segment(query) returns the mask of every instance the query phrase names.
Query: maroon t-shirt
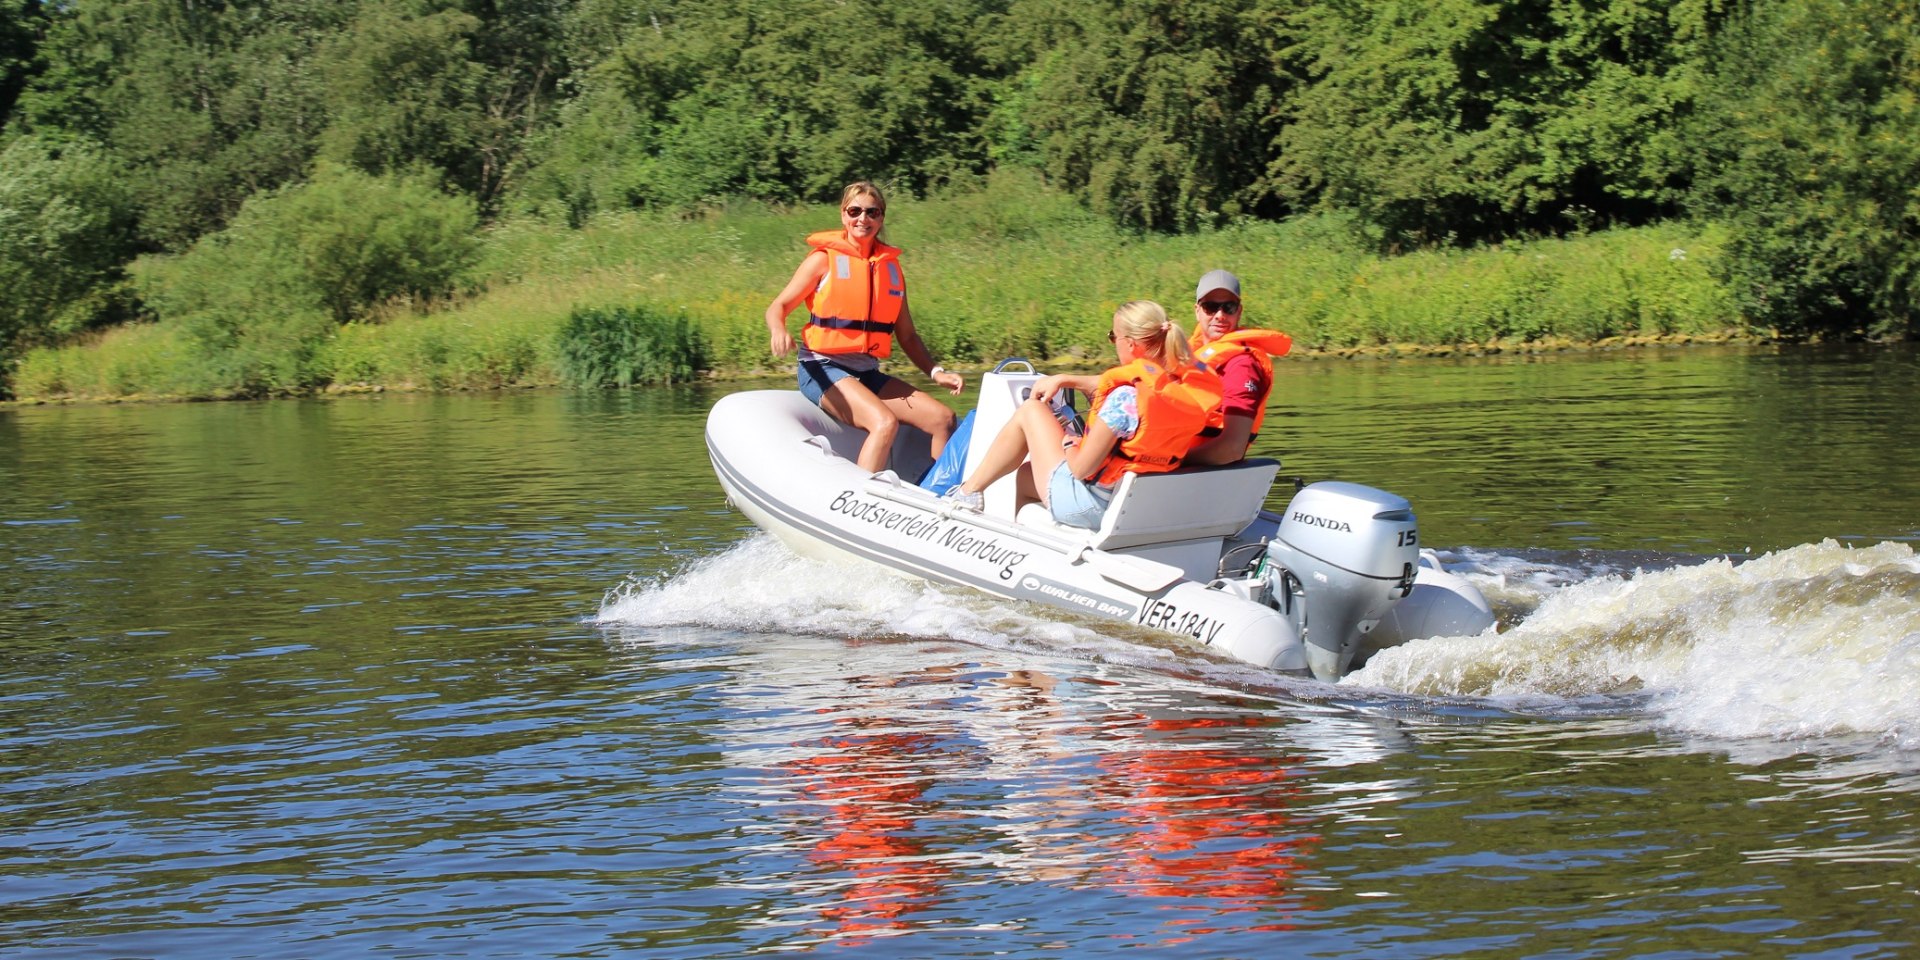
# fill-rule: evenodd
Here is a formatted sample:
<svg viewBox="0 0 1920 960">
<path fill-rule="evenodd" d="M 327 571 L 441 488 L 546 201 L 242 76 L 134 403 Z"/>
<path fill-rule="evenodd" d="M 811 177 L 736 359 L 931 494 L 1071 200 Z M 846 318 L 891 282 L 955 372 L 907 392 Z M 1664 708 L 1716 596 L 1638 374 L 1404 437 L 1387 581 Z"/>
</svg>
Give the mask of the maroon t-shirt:
<svg viewBox="0 0 1920 960">
<path fill-rule="evenodd" d="M 1254 418 L 1265 405 L 1271 384 L 1268 377 L 1264 376 L 1257 362 L 1244 351 L 1236 351 L 1216 368 L 1224 384 L 1223 413 L 1229 416 L 1237 415 Z"/>
</svg>

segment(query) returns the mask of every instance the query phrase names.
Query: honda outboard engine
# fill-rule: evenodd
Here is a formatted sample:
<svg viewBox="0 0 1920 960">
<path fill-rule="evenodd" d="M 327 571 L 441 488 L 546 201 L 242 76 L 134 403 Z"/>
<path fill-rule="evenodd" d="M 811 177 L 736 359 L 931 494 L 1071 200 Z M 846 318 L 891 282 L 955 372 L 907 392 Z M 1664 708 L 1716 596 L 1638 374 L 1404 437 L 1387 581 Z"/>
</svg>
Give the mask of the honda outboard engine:
<svg viewBox="0 0 1920 960">
<path fill-rule="evenodd" d="M 1298 492 L 1287 507 L 1274 540 L 1267 545 L 1265 574 L 1270 600 L 1282 614 L 1291 618 L 1304 644 L 1310 670 L 1317 679 L 1333 683 L 1346 673 L 1363 639 L 1396 602 L 1412 593 L 1419 556 L 1416 521 L 1409 502 L 1399 496 L 1358 484 L 1331 481 L 1312 484 Z"/>
</svg>

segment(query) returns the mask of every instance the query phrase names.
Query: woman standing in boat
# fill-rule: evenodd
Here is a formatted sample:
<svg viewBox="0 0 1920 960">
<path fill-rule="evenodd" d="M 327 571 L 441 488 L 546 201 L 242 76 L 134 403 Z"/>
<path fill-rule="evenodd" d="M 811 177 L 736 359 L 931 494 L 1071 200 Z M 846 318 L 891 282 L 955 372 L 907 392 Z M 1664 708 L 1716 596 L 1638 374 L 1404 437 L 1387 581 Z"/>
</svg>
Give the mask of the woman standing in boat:
<svg viewBox="0 0 1920 960">
<path fill-rule="evenodd" d="M 1097 377 L 1063 375 L 1045 376 L 990 445 L 975 473 L 945 495 L 962 509 L 981 510 L 986 486 L 1019 468 L 1017 502 L 1041 501 L 1059 523 L 1097 529 L 1117 483 L 1125 473 L 1161 473 L 1179 466 L 1206 426 L 1217 423 L 1223 389 L 1220 377 L 1203 367 L 1191 364 L 1184 332 L 1170 321 L 1163 307 L 1151 301 L 1130 301 L 1116 311 L 1110 332 L 1120 363 Z M 1069 436 L 1048 401 L 1062 388 L 1078 389 L 1092 396 L 1094 413 L 1084 437 Z"/>
<path fill-rule="evenodd" d="M 878 186 L 863 180 L 846 186 L 841 203 L 842 230 L 817 232 L 806 238 L 811 251 L 765 312 L 773 357 L 783 357 L 796 346 L 786 327 L 786 317 L 804 300 L 809 310 L 798 357 L 798 385 L 803 394 L 840 422 L 867 431 L 857 464 L 874 474 L 885 469 L 901 421 L 927 432 L 932 438 L 930 453 L 937 460 L 956 424 L 953 412 L 931 396 L 879 370 L 879 360 L 889 355 L 896 339 L 910 360 L 936 383 L 957 395 L 964 388 L 964 379 L 935 362 L 913 328 L 898 249 L 881 241 L 886 202 Z"/>
</svg>

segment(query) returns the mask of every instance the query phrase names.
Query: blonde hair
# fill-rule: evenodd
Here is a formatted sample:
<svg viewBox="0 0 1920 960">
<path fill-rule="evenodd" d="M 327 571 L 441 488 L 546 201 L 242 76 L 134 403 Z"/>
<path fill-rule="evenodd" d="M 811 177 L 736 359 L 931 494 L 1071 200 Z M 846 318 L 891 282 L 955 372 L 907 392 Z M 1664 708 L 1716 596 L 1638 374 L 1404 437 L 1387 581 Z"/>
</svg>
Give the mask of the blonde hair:
<svg viewBox="0 0 1920 960">
<path fill-rule="evenodd" d="M 888 208 L 888 202 L 880 187 L 870 181 L 863 180 L 850 183 L 843 190 L 839 208 L 842 212 L 856 196 L 863 194 L 873 197 L 883 212 Z M 880 229 L 875 232 L 875 239 L 885 243 L 885 223 L 882 219 Z"/>
<path fill-rule="evenodd" d="M 885 210 L 887 203 L 886 197 L 880 188 L 872 182 L 863 180 L 850 183 L 844 188 L 840 202 L 842 210 L 856 195 L 866 194 L 875 198 L 881 208 Z"/>
<path fill-rule="evenodd" d="M 1122 335 L 1141 345 L 1148 355 L 1162 366 L 1168 369 L 1190 363 L 1191 356 L 1186 335 L 1179 325 L 1172 322 L 1164 308 L 1155 302 L 1144 299 L 1125 302 L 1116 311 L 1114 316 Z"/>
</svg>

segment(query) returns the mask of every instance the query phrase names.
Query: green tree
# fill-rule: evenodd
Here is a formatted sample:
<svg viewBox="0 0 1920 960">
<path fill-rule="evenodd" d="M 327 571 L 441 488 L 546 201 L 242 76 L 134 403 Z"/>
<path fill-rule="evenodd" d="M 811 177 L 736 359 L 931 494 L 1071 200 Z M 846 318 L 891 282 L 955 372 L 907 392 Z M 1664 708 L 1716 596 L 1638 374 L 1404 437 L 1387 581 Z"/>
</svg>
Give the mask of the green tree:
<svg viewBox="0 0 1920 960">
<path fill-rule="evenodd" d="M 565 21 L 565 49 L 574 69 L 569 78 L 573 94 L 557 108 L 558 124 L 533 137 L 531 169 L 516 191 L 518 208 L 562 213 L 576 226 L 595 210 L 613 210 L 659 202 L 654 169 L 660 135 L 669 123 L 669 106 L 705 81 L 703 30 L 681 22 L 680 3 L 670 0 L 645 5 L 643 20 L 639 8 L 609 0 L 587 0 Z M 688 16 L 697 24 L 703 15 L 718 18 L 716 11 L 695 9 Z M 742 193 L 763 196 L 768 194 L 748 188 Z"/>
<path fill-rule="evenodd" d="M 117 319 L 126 302 L 119 292 L 120 266 L 129 248 L 129 211 L 122 177 L 98 151 L 78 143 L 56 147 L 33 137 L 19 137 L 0 145 L 0 391 L 19 349 L 70 334 L 103 321 Z"/>
<path fill-rule="evenodd" d="M 486 203 L 523 164 L 524 146 L 550 112 L 553 93 L 567 72 L 558 21 L 572 8 L 571 0 L 355 0 L 318 4 L 295 0 L 96 0 L 48 6 L 46 39 L 38 47 L 44 68 L 23 94 L 18 110 L 28 128 L 49 136 L 77 135 L 94 139 L 128 171 L 140 216 L 140 234 L 151 248 L 179 250 L 229 222 L 247 197 L 304 178 L 315 157 L 345 162 L 377 174 L 426 165 Z"/>
<path fill-rule="evenodd" d="M 53 135 L 84 135 L 98 142 L 127 172 L 143 240 L 157 247 L 181 249 L 204 232 L 223 226 L 250 194 L 303 176 L 323 117 L 320 78 L 310 69 L 315 39 L 338 29 L 336 5 L 296 3 L 291 0 L 210 0 L 185 4 L 162 0 L 104 0 L 56 7 L 41 51 L 48 67 L 23 96 L 21 111 L 30 128 Z"/>
<path fill-rule="evenodd" d="M 526 145 L 548 121 L 556 86 L 570 74 L 559 25 L 573 4 L 567 0 L 473 0 L 464 4 L 362 2 L 358 15 L 319 50 L 320 72 L 326 78 L 326 127 L 320 138 L 320 156 L 377 174 L 425 165 L 438 170 L 454 185 L 488 205 L 524 166 Z"/>
<path fill-rule="evenodd" d="M 14 103 L 34 69 L 40 32 L 46 26 L 41 0 L 0 0 L 0 129 L 4 129 L 12 115 Z"/>
<path fill-rule="evenodd" d="M 785 200 L 828 196 L 850 179 L 876 179 L 915 191 L 985 170 L 985 147 L 977 129 L 986 104 L 985 70 L 975 52 L 975 24 L 993 12 L 991 3 L 956 0 L 904 5 L 865 0 L 827 5 L 791 0 L 735 0 L 719 3 L 668 2 L 646 5 L 642 19 L 630 8 L 585 5 L 567 33 L 584 47 L 575 62 L 612 43 L 612 51 L 576 75 L 580 96 L 565 109 L 563 126 L 544 142 L 525 200 L 531 206 L 558 205 L 577 217 L 592 209 L 622 204 L 681 206 L 733 195 Z"/>
<path fill-rule="evenodd" d="M 1753 4 L 1716 59 L 1715 89 L 1722 92 L 1695 133 L 1705 152 L 1703 167 L 1714 172 L 1697 197 L 1699 211 L 1729 223 L 1733 239 L 1721 270 L 1751 320 L 1793 335 L 1831 333 L 1913 337 L 1920 332 L 1920 12 L 1910 0 L 1806 0 Z"/>
<path fill-rule="evenodd" d="M 312 181 L 249 199 L 230 227 L 199 242 L 161 271 L 168 282 L 153 291 L 164 318 L 219 310 L 241 287 L 257 291 L 248 297 L 265 309 L 275 305 L 290 311 L 319 309 L 340 323 L 360 317 L 371 307 L 398 298 L 421 303 L 451 294 L 477 257 L 477 215 L 472 198 L 441 193 L 429 174 L 371 176 L 348 167 L 323 164 Z"/>
<path fill-rule="evenodd" d="M 531 145 L 558 120 L 557 108 L 561 89 L 571 81 L 575 62 L 568 56 L 566 26 L 581 0 L 468 0 L 468 12 L 480 19 L 484 27 L 469 40 L 475 58 L 488 72 L 478 96 L 483 119 L 475 146 L 471 188 L 487 210 L 524 175 L 529 165 Z"/>
<path fill-rule="evenodd" d="M 477 186 L 478 146 L 484 137 L 479 92 L 486 79 L 484 67 L 470 59 L 469 38 L 483 26 L 478 18 L 451 8 L 415 14 L 388 4 L 363 4 L 358 16 L 341 31 L 327 38 L 318 54 L 328 124 L 319 136 L 319 157 L 376 174 L 401 171 L 422 164 L 450 173 L 454 182 Z"/>
<path fill-rule="evenodd" d="M 1018 116 L 996 118 L 1026 132 L 1048 177 L 1074 191 L 1093 209 L 1121 223 L 1161 229 L 1186 229 L 1235 215 L 1280 212 L 1260 181 L 1286 81 L 1268 68 L 1274 51 L 1281 43 L 1281 21 L 1250 0 L 1191 2 L 1132 0 L 1115 4 L 1025 0 L 1012 8 L 1009 29 L 1020 58 L 1030 62 L 1003 89 L 1014 93 L 1002 99 L 1018 105 Z"/>
<path fill-rule="evenodd" d="M 1298 5 L 1291 18 L 1299 37 L 1281 65 L 1306 77 L 1291 98 L 1271 169 L 1273 189 L 1297 204 L 1356 211 L 1389 242 L 1471 241 L 1531 232 L 1646 221 L 1678 212 L 1693 175 L 1681 125 L 1693 110 L 1704 46 L 1720 16 L 1717 0 L 1446 0 L 1382 4 L 1340 0 Z"/>
<path fill-rule="evenodd" d="M 373 307 L 398 300 L 422 304 L 447 295 L 462 283 L 477 254 L 476 213 L 472 198 L 441 193 L 430 173 L 372 176 L 347 167 L 323 163 L 312 181 L 250 198 L 228 228 L 200 239 L 185 254 L 145 258 L 134 271 L 140 294 L 165 322 L 179 324 L 212 359 L 201 392 L 255 395 L 302 390 L 317 384 L 312 361 L 316 348 L 341 322 L 367 316 Z"/>
</svg>

